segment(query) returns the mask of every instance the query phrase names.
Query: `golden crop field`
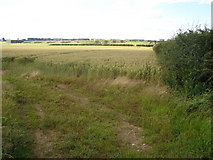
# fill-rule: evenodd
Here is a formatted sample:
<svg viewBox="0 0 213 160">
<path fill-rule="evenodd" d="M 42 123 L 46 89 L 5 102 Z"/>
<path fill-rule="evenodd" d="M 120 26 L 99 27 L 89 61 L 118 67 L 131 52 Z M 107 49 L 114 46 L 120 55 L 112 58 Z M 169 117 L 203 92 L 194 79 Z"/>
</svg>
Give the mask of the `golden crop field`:
<svg viewBox="0 0 213 160">
<path fill-rule="evenodd" d="M 32 56 L 36 57 L 36 61 L 39 62 L 58 64 L 63 64 L 63 65 L 72 63 L 73 64 L 81 65 L 85 65 L 89 66 L 92 71 L 97 70 L 109 70 L 117 72 L 115 76 L 119 76 L 120 72 L 125 73 L 121 76 L 126 76 L 130 75 L 131 78 L 137 77 L 137 79 L 143 79 L 139 74 L 145 70 L 149 69 L 148 74 L 155 74 L 158 72 L 159 68 L 156 63 L 156 58 L 154 53 L 151 48 L 147 47 L 133 47 L 97 46 L 50 46 L 43 44 L 22 44 L 16 45 L 18 44 L 12 45 L 6 44 L 2 47 L 3 53 L 3 57 L 21 57 Z"/>
<path fill-rule="evenodd" d="M 80 61 L 85 62 L 89 61 L 97 63 L 98 61 L 103 62 L 108 61 L 112 63 L 114 63 L 123 62 L 128 64 L 141 63 L 148 61 L 150 62 L 155 60 L 154 54 L 152 50 L 152 48 L 144 47 L 130 47 L 98 46 L 52 46 L 37 44 L 39 45 L 31 44 L 11 44 L 6 44 L 2 46 L 3 56 L 3 57 L 22 56 L 35 55 L 39 57 L 38 60 L 45 61 L 65 62 L 66 63 L 74 61 Z"/>
</svg>

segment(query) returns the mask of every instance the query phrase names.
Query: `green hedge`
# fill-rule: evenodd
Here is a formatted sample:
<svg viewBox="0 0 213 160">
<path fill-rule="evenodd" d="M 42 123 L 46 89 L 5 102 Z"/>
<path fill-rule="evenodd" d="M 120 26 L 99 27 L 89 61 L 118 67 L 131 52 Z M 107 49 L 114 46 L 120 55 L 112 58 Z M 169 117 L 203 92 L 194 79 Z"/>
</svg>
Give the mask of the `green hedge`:
<svg viewBox="0 0 213 160">
<path fill-rule="evenodd" d="M 149 44 L 139 44 L 135 45 L 138 46 L 141 47 L 139 46 L 146 47 L 153 47 L 155 45 Z"/>
<path fill-rule="evenodd" d="M 211 91 L 213 87 L 213 60 L 212 41 L 213 37 L 211 32 L 213 32 L 206 28 L 204 29 L 188 30 L 184 32 L 182 31 L 179 32 L 176 37 L 171 40 L 164 42 L 162 42 L 154 46 L 154 51 L 156 52 L 159 62 L 162 67 L 163 71 L 163 78 L 168 85 L 176 89 L 189 95 L 194 95 L 202 93 L 202 92 Z"/>
</svg>

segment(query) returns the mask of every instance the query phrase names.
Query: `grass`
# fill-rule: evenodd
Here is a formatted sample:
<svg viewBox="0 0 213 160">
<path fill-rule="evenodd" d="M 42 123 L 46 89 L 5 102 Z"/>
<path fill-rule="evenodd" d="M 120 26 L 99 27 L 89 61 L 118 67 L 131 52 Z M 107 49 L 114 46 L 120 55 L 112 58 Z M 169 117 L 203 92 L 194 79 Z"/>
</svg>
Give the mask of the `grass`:
<svg viewBox="0 0 213 160">
<path fill-rule="evenodd" d="M 151 49 L 147 48 L 119 47 L 50 47 L 43 45 L 27 45 L 7 45 L 3 46 L 3 67 L 4 71 L 3 82 L 3 157 L 7 158 L 11 157 L 22 158 L 36 157 L 79 158 L 180 158 L 207 158 L 211 156 L 211 125 L 210 120 L 211 114 L 209 94 L 196 96 L 192 99 L 185 99 L 172 93 L 161 81 L 160 74 L 160 69 L 156 69 L 155 72 L 149 68 L 158 68 L 158 66 L 155 61 L 155 56 Z M 136 75 L 141 72 L 141 76 Z M 123 68 L 120 66 L 124 64 Z"/>
</svg>

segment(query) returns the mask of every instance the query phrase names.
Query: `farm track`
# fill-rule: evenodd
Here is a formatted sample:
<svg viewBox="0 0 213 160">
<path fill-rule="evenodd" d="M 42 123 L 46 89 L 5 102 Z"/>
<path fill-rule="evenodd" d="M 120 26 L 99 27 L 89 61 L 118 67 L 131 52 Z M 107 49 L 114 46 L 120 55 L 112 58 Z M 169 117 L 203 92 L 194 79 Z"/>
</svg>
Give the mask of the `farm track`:
<svg viewBox="0 0 213 160">
<path fill-rule="evenodd" d="M 52 158 L 45 155 L 45 154 L 51 151 L 52 151 L 53 147 L 53 143 L 51 141 L 52 138 L 55 137 L 56 131 L 52 131 L 47 134 L 46 132 L 46 134 L 39 128 L 35 130 L 36 143 L 35 150 L 35 154 L 36 154 L 38 158 Z M 38 115 L 39 115 L 41 119 L 42 121 L 45 117 L 45 114 L 41 108 L 39 104 L 35 104 L 35 107 Z"/>
<path fill-rule="evenodd" d="M 67 94 L 76 100 L 80 102 L 81 105 L 85 105 L 89 104 L 89 99 L 88 98 L 81 95 L 82 96 L 77 96 L 77 94 L 71 90 L 67 88 L 67 86 L 63 84 L 60 84 L 56 86 L 61 89 Z"/>
<path fill-rule="evenodd" d="M 151 146 L 147 145 L 148 144 L 143 143 L 144 136 L 140 136 L 143 131 L 142 128 L 141 128 L 129 123 L 128 121 L 128 117 L 126 115 L 119 113 L 118 113 L 113 109 L 108 108 L 101 104 L 96 104 L 98 103 L 94 104 L 100 111 L 105 111 L 116 112 L 116 116 L 117 115 L 115 118 L 117 122 L 115 128 L 118 132 L 118 138 L 122 141 L 123 145 L 126 143 L 131 147 L 134 149 L 138 149 L 136 150 L 139 151 L 145 149 L 151 149 Z M 61 84 L 57 85 L 57 87 L 64 91 L 67 94 L 73 98 L 77 101 L 83 106 L 85 106 L 89 104 L 90 103 L 89 98 L 84 96 L 85 95 L 80 95 L 67 87 L 67 86 L 63 84 Z M 90 112 L 95 112 L 93 111 L 92 111 Z"/>
<path fill-rule="evenodd" d="M 129 122 L 132 116 L 119 112 L 118 109 L 110 106 L 108 108 L 108 101 L 102 103 L 95 99 L 103 98 L 98 95 L 87 95 L 86 93 L 82 92 L 83 86 L 78 88 L 77 90 L 71 88 L 77 86 L 68 86 L 68 84 L 61 79 L 57 80 L 57 78 L 52 80 L 49 76 L 43 76 L 46 72 L 43 68 L 43 63 L 39 63 L 47 59 L 51 62 L 59 57 L 63 56 L 67 60 L 67 54 L 72 53 L 75 58 L 73 62 L 74 63 L 79 61 L 79 53 L 86 52 L 86 54 L 81 57 L 84 61 L 86 55 L 89 57 L 88 61 L 93 63 L 92 59 L 89 58 L 98 55 L 104 63 L 112 60 L 117 63 L 117 59 L 120 59 L 120 54 L 130 56 L 128 47 L 124 53 L 122 49 L 113 48 L 89 50 L 75 50 L 75 52 L 71 52 L 68 50 L 59 51 L 51 50 L 51 54 L 36 49 L 31 53 L 31 56 L 36 58 L 36 63 L 32 64 L 29 68 L 22 66 L 18 62 L 20 69 L 14 75 L 10 75 L 10 68 L 5 72 L 1 70 L 0 74 L 5 74 L 7 76 L 20 92 L 20 97 L 14 97 L 17 98 L 26 98 L 25 102 L 15 102 L 21 105 L 24 103 L 26 107 L 26 117 L 22 117 L 23 121 L 24 125 L 26 122 L 27 131 L 32 138 L 33 145 L 31 154 L 36 158 L 63 158 L 80 156 L 83 157 L 108 157 L 106 156 L 118 157 L 122 155 L 134 153 L 139 156 L 144 150 L 149 148 L 147 144 L 144 144 L 143 129 Z M 132 87 L 138 84 L 134 81 L 132 84 L 128 79 L 122 77 L 112 81 L 107 80 L 105 85 L 110 86 L 119 85 Z M 26 54 L 21 51 L 19 56 L 17 59 L 25 58 L 29 53 Z M 140 50 L 134 48 L 134 54 L 140 55 L 142 54 L 137 54 Z M 117 56 L 111 55 L 113 51 L 117 53 L 118 52 Z M 130 63 L 135 60 L 135 56 L 129 63 Z M 109 67 L 115 63 L 109 63 Z M 19 68 L 19 67 L 15 66 L 14 70 Z M 17 108 L 18 112 L 22 108 Z M 65 61 L 64 64 L 69 62 Z"/>
</svg>

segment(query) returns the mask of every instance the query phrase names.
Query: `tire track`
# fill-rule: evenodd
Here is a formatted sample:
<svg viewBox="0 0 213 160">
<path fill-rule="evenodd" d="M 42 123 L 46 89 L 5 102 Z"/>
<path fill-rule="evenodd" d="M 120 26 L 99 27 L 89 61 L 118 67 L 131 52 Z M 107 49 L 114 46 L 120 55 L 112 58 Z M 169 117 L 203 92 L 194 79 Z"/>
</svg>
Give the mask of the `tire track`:
<svg viewBox="0 0 213 160">
<path fill-rule="evenodd" d="M 35 153 L 38 159 L 39 158 L 52 158 L 45 155 L 47 154 L 47 153 L 52 151 L 53 149 L 53 145 L 52 140 L 55 136 L 56 138 L 56 132 L 54 130 L 50 132 L 47 133 L 49 134 L 44 134 L 44 132 L 39 128 L 38 127 L 35 131 L 36 142 L 35 149 Z M 45 119 L 45 114 L 41 108 L 39 104 L 35 104 L 35 107 L 38 114 L 42 121 L 43 120 Z"/>
<path fill-rule="evenodd" d="M 122 142 L 124 146 L 126 143 L 130 146 L 129 147 L 136 149 L 138 151 L 145 149 L 150 149 L 151 147 L 143 142 L 144 138 L 144 136 L 140 136 L 143 131 L 142 128 L 135 126 L 131 124 L 127 121 L 128 117 L 126 115 L 119 113 L 118 112 L 116 118 L 118 122 L 116 127 L 115 127 L 118 132 L 118 137 Z M 85 95 L 78 95 L 77 97 L 77 93 L 68 88 L 65 84 L 60 84 L 56 86 L 73 98 L 77 101 L 79 101 L 82 106 L 87 105 L 90 103 L 89 98 L 84 96 Z M 101 104 L 95 104 L 96 107 L 100 107 L 97 109 L 100 111 L 108 111 L 115 112 L 115 110 L 108 108 Z"/>
</svg>

